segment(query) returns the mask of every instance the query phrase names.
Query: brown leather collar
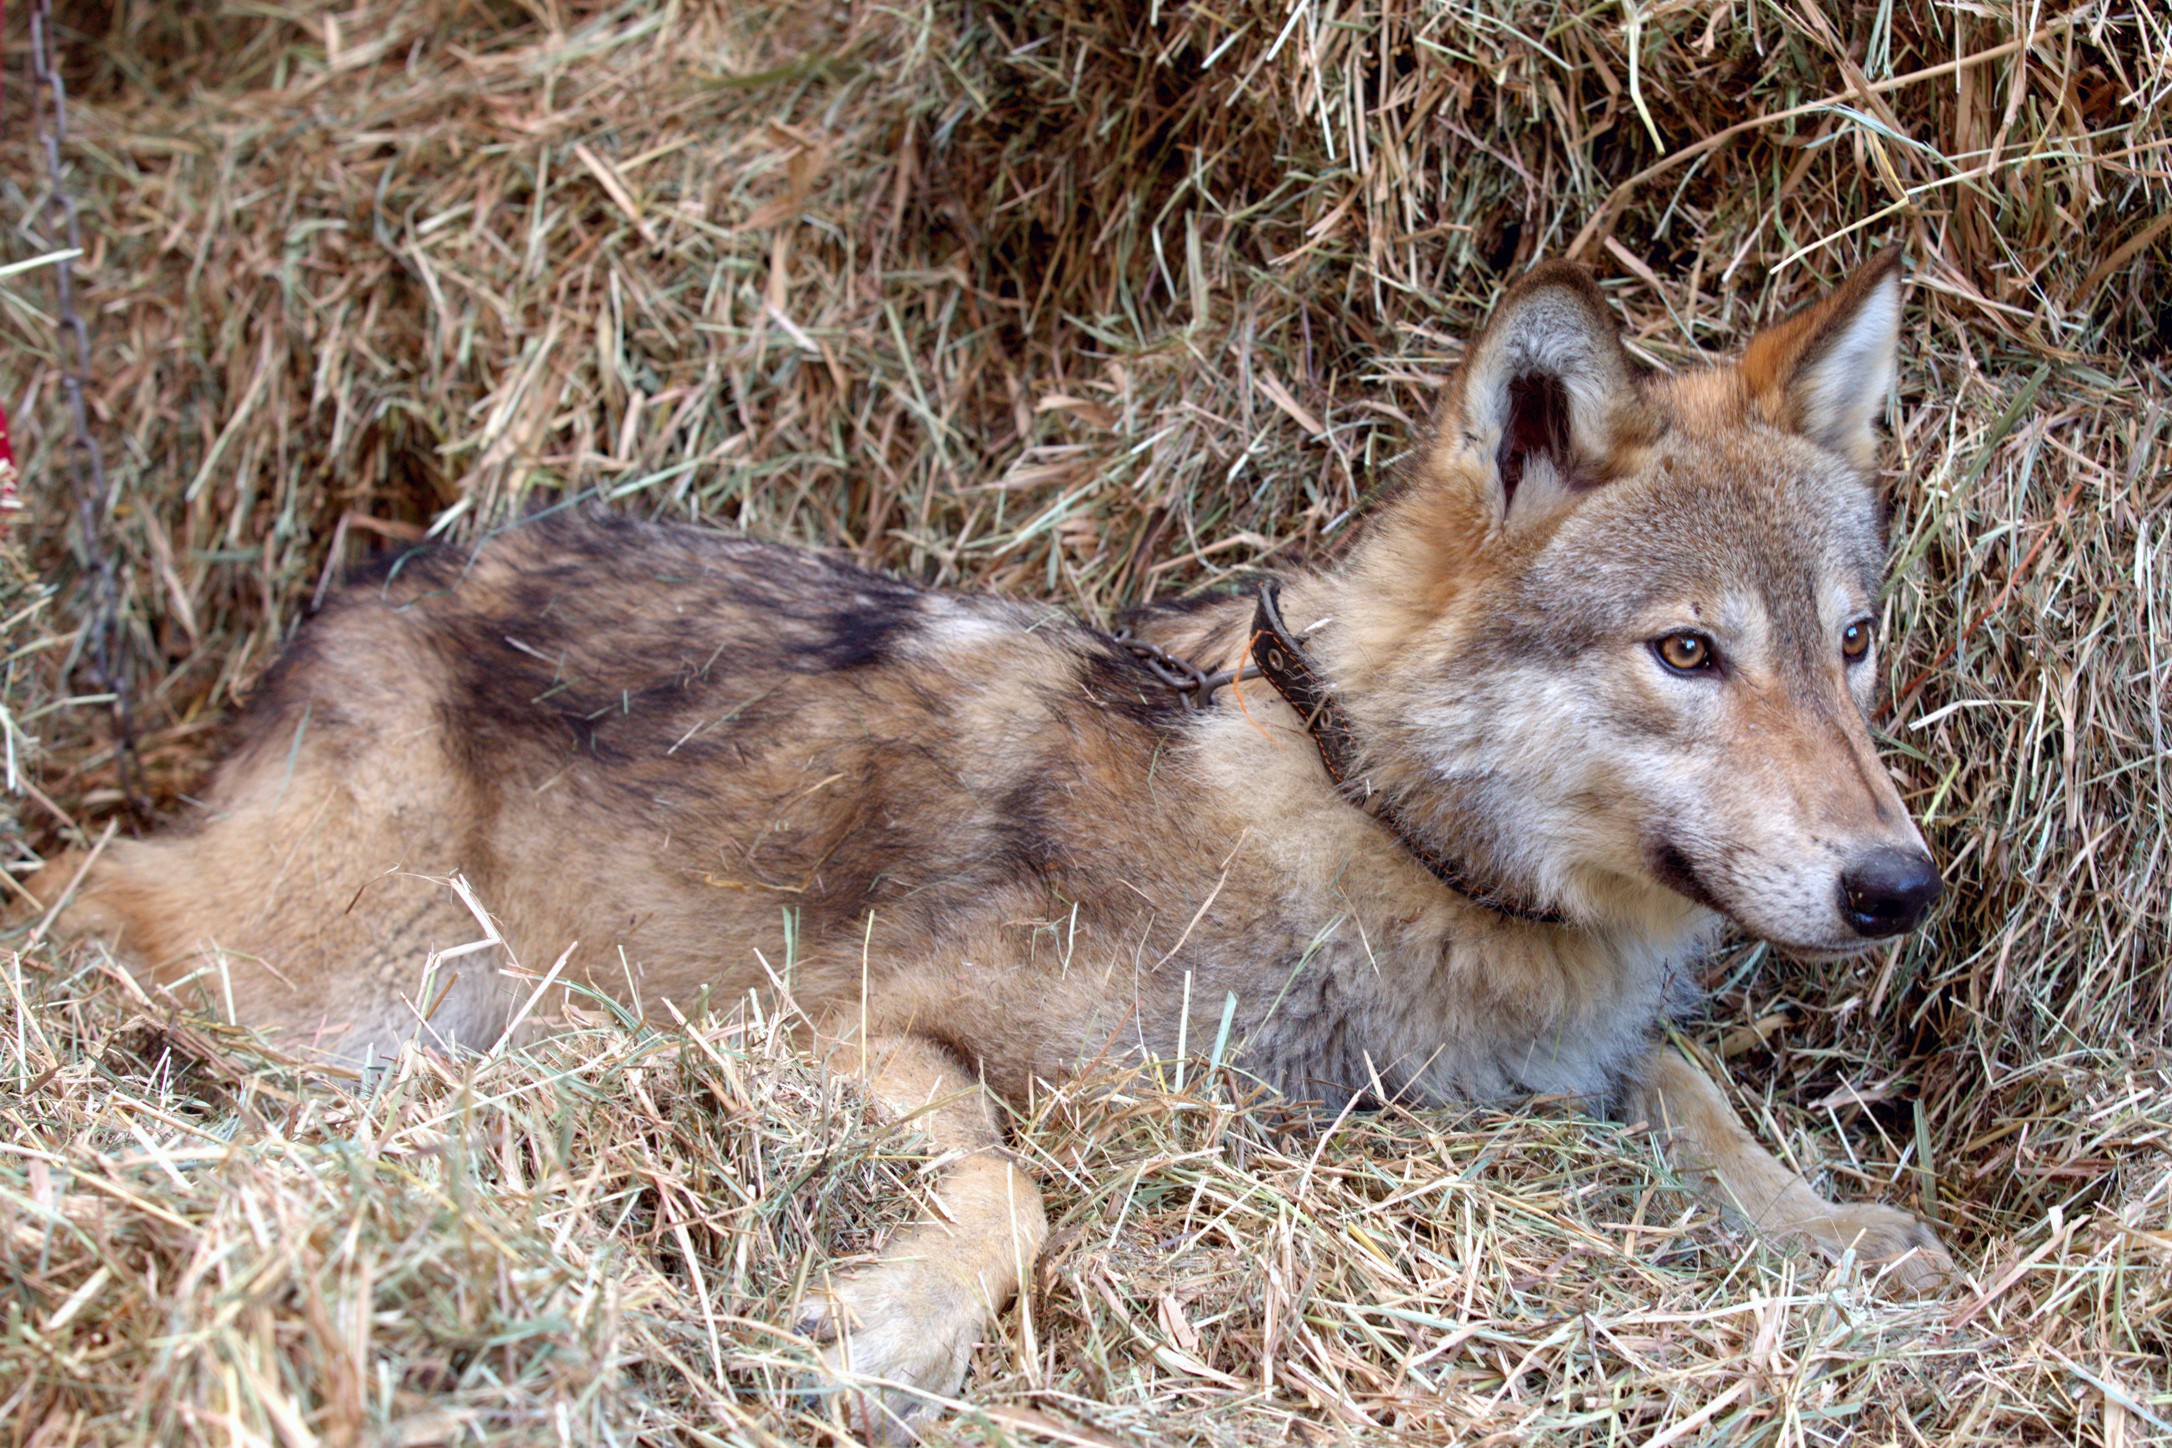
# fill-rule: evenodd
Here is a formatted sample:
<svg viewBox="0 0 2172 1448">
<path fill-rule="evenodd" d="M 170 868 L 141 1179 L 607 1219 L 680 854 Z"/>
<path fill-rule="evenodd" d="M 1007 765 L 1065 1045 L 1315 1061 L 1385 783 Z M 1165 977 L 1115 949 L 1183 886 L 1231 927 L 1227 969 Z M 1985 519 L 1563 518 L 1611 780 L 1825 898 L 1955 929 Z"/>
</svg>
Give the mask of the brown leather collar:
<svg viewBox="0 0 2172 1448">
<path fill-rule="evenodd" d="M 1282 618 L 1278 608 L 1279 585 L 1270 580 L 1260 586 L 1251 635 L 1250 655 L 1260 672 L 1304 722 L 1327 771 L 1341 794 L 1382 824 L 1411 856 L 1440 882 L 1477 905 L 1510 918 L 1535 923 L 1564 924 L 1564 915 L 1480 886 L 1447 857 L 1423 843 L 1400 816 L 1385 794 L 1354 774 L 1358 748 L 1348 718 Z"/>
</svg>

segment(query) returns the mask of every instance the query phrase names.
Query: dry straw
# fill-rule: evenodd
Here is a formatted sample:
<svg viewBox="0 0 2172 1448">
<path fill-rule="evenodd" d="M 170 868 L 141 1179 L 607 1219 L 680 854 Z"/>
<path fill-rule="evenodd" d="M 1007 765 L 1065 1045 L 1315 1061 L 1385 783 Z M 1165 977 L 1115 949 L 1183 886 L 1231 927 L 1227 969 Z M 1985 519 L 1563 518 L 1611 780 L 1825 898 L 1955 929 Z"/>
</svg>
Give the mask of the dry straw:
<svg viewBox="0 0 2172 1448">
<path fill-rule="evenodd" d="M 1742 946 L 1717 963 L 1699 1047 L 1725 1060 L 1760 1131 L 1833 1189 L 1906 1201 L 1940 1221 L 1969 1278 L 1944 1305 L 1883 1305 L 1859 1280 L 1745 1242 L 1670 1191 L 1641 1138 L 1568 1117 L 1385 1112 L 1297 1130 L 1231 1068 L 1080 1083 L 1021 1123 L 1058 1221 L 1032 1291 L 981 1352 L 954 1438 L 980 1442 L 2136 1443 L 2172 1439 L 2172 997 L 2166 721 L 2171 628 L 2172 24 L 2147 0 L 2039 5 L 1758 0 L 1563 7 L 1524 0 L 1104 0 L 693 4 L 364 0 L 350 7 L 63 5 L 100 429 L 146 780 L 176 810 L 213 755 L 216 729 L 340 569 L 390 540 L 480 531 L 574 494 L 846 547 L 918 578 L 1040 593 L 1092 613 L 1332 553 L 1366 491 L 1391 474 L 1488 299 L 1532 258 L 1573 250 L 1596 268 L 1652 366 L 1692 365 L 1887 242 L 1906 245 L 1915 286 L 1889 473 L 1901 570 L 1887 598 L 1890 754 L 1947 867 L 1952 901 L 1921 939 L 1847 968 L 1802 968 Z M 911 1135 L 790 1059 L 776 1024 L 714 1013 L 652 1033 L 595 1003 L 563 1042 L 487 1061 L 403 1056 L 372 1094 L 329 1092 L 215 1019 L 143 997 L 93 953 L 0 955 L 0 1430 L 16 1443 L 817 1442 L 827 1430 L 795 1391 L 806 1348 L 771 1328 L 807 1280 L 911 1210 L 930 1172 Z M 0 579 L 14 859 L 96 835 L 120 805 L 106 711 L 76 669 L 80 584 L 62 494 L 45 486 Z M 49 289 L 33 269 L 0 278 L 0 381 L 33 484 L 63 475 Z M 54 249 L 15 88 L 0 135 L 7 266 Z"/>
</svg>

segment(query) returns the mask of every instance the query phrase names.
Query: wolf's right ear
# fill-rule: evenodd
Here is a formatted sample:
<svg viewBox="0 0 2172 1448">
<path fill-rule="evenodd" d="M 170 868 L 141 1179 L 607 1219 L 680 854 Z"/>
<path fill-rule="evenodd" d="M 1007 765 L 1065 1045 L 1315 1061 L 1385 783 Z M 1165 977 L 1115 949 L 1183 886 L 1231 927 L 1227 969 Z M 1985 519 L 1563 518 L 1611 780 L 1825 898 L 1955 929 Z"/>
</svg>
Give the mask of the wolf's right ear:
<svg viewBox="0 0 2172 1448">
<path fill-rule="evenodd" d="M 1467 355 L 1445 418 L 1441 450 L 1462 452 L 1491 474 L 1488 502 L 1494 526 L 1519 528 L 1547 516 L 1615 471 L 1617 451 L 1637 429 L 1638 399 L 1635 376 L 1601 292 L 1586 269 L 1568 262 L 1549 262 L 1531 271 L 1504 299 Z"/>
</svg>

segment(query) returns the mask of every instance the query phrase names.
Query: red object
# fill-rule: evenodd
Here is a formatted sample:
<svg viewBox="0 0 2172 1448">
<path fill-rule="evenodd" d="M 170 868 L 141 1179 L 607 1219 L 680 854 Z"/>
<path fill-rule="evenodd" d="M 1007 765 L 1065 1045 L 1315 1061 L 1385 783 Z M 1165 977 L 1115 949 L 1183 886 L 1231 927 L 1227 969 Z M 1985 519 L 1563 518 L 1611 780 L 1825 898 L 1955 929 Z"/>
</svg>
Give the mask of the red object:
<svg viewBox="0 0 2172 1448">
<path fill-rule="evenodd" d="M 0 527 L 4 527 L 11 514 L 21 508 L 22 504 L 17 494 L 17 474 L 14 457 L 10 443 L 4 409 L 0 409 Z"/>
</svg>

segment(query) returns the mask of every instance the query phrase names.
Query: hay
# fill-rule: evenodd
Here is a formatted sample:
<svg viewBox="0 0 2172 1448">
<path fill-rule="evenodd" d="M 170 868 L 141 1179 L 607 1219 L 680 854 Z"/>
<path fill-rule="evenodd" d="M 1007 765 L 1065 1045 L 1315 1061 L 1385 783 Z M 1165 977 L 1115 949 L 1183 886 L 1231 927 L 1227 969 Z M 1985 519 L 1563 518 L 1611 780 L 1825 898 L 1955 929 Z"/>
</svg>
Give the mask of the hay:
<svg viewBox="0 0 2172 1448">
<path fill-rule="evenodd" d="M 643 1032 L 605 1010 L 556 1042 L 547 1062 L 519 1055 L 459 1066 L 410 1050 L 367 1095 L 333 1094 L 237 1032 L 145 1017 L 133 986 L 93 990 L 94 971 L 57 976 L 32 968 L 12 980 L 10 1084 L 24 1096 L 0 1155 L 0 1223 L 19 1296 L 8 1325 L 10 1416 L 72 1440 L 179 1443 L 204 1439 L 431 1442 L 552 1431 L 581 1442 L 617 1441 L 646 1430 L 744 1418 L 735 1401 L 765 1397 L 786 1416 L 806 1361 L 773 1330 L 813 1276 L 868 1249 L 884 1229 L 927 1209 L 916 1138 L 882 1124 L 866 1099 L 796 1059 L 778 1022 L 695 1039 Z"/>
<path fill-rule="evenodd" d="M 1725 1058 L 1765 1136 L 1838 1189 L 1909 1202 L 1938 1219 L 1972 1279 L 1946 1308 L 1894 1308 L 1688 1213 L 1637 1145 L 1556 1117 L 1376 1116 L 1294 1136 L 1226 1074 L 1180 1092 L 1086 1082 L 1028 1124 L 1059 1224 L 1037 1291 L 980 1356 L 961 1440 L 1241 1442 L 1542 1434 L 1565 1441 L 2127 1443 L 2172 1438 L 2172 886 L 2167 886 L 2168 390 L 2172 390 L 2172 26 L 2150 5 L 1663 5 L 1123 3 L 670 6 L 372 0 L 347 8 L 63 6 L 102 433 L 146 786 L 170 810 L 202 775 L 223 719 L 329 581 L 385 538 L 473 532 L 574 493 L 848 548 L 920 578 L 1030 591 L 1097 614 L 1244 570 L 1331 556 L 1352 510 L 1408 446 L 1462 337 L 1522 265 L 1573 248 L 1595 266 L 1655 366 L 1692 363 L 1890 239 L 1907 243 L 1916 282 L 1891 462 L 1902 570 L 1886 601 L 1892 758 L 1944 861 L 1952 901 L 1923 936 L 1853 968 L 1805 969 L 1744 946 L 1717 964 L 1703 1046 Z M 0 1028 L 0 1229 L 8 1234 L 0 1399 L 22 1436 L 64 1441 L 808 1440 L 819 1431 L 788 1391 L 799 1347 L 761 1332 L 813 1259 L 800 1228 L 850 1250 L 896 1206 L 914 1158 L 743 1023 L 650 1035 L 604 1016 L 549 1051 L 488 1063 L 409 1060 L 385 1097 L 326 1098 L 231 1033 L 140 1002 L 92 961 L 39 947 L 10 960 Z M 9 582 L 8 740 L 24 764 L 9 847 L 22 864 L 120 808 L 105 705 L 83 695 L 49 294 L 36 271 L 0 282 L 0 372 L 33 504 L 21 532 L 58 597 Z M 19 107 L 0 153 L 9 263 L 52 250 Z M 792 1090 L 718 1098 L 722 1066 Z"/>
</svg>

